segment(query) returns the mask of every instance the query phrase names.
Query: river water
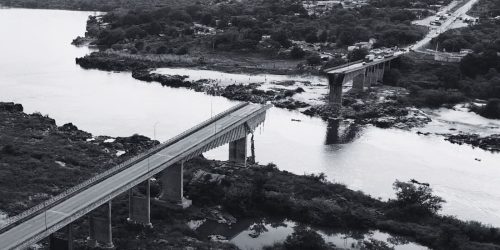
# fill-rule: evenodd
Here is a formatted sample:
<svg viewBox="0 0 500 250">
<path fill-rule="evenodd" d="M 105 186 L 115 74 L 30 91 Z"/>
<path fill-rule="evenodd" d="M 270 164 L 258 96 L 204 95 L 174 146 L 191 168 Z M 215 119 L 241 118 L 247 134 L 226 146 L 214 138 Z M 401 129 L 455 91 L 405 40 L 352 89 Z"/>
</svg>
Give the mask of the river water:
<svg viewBox="0 0 500 250">
<path fill-rule="evenodd" d="M 46 10 L 0 9 L 0 101 L 14 101 L 23 104 L 27 113 L 37 112 L 51 116 L 60 125 L 71 121 L 81 129 L 97 135 L 124 136 L 140 133 L 163 141 L 236 104 L 222 97 L 214 97 L 188 90 L 163 87 L 158 84 L 141 82 L 132 78 L 130 73 L 118 73 L 93 70 L 82 70 L 73 60 L 90 52 L 88 48 L 79 48 L 69 45 L 73 38 L 84 33 L 87 16 L 94 13 L 88 12 Z M 265 126 L 257 131 L 255 138 L 257 160 L 261 163 L 275 162 L 281 169 L 299 174 L 324 172 L 330 180 L 345 184 L 349 187 L 385 199 L 393 197 L 392 183 L 397 179 L 404 180 L 414 179 L 431 184 L 436 193 L 447 200 L 442 213 L 454 215 L 462 219 L 475 220 L 500 227 L 500 155 L 467 146 L 453 145 L 436 136 L 421 136 L 412 131 L 369 127 L 343 126 L 339 133 L 321 119 L 311 118 L 296 112 L 274 108 L 269 111 Z M 500 133 L 498 121 L 485 120 L 460 109 L 455 111 L 445 110 L 432 111 L 430 116 L 437 119 L 422 131 L 447 131 L 450 127 L 483 133 Z M 227 159 L 227 146 L 208 152 L 207 156 L 219 159 Z M 339 134 L 343 138 L 342 143 L 338 143 Z"/>
</svg>

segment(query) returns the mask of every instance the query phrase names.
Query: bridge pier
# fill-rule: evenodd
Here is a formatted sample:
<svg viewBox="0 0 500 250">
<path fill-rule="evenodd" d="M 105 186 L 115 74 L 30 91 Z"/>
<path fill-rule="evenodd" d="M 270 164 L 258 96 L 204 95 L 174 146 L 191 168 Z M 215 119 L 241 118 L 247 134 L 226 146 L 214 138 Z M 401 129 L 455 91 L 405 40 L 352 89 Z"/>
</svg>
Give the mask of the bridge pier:
<svg viewBox="0 0 500 250">
<path fill-rule="evenodd" d="M 112 220 L 111 216 L 112 203 L 110 199 L 107 204 L 103 206 L 106 210 L 105 217 L 97 217 L 90 215 L 89 221 L 90 225 L 90 232 L 88 243 L 89 247 L 98 247 L 110 249 L 115 247 L 112 240 Z"/>
<path fill-rule="evenodd" d="M 372 67 L 372 73 L 371 86 L 375 85 L 376 83 L 377 85 L 378 77 L 378 66 L 376 65 Z"/>
<path fill-rule="evenodd" d="M 342 104 L 342 88 L 345 76 L 345 74 L 343 73 L 337 73 L 333 74 L 328 74 L 329 90 L 330 88 L 329 95 L 329 104 L 341 106 Z"/>
<path fill-rule="evenodd" d="M 183 170 L 184 162 L 180 162 L 182 163 L 177 163 L 163 170 L 160 176 L 161 186 L 161 192 L 159 198 L 159 200 L 178 205 L 183 208 L 187 208 L 191 205 L 191 201 L 184 198 L 183 195 Z"/>
<path fill-rule="evenodd" d="M 57 237 L 54 233 L 49 236 L 49 250 L 73 250 L 73 228 L 72 224 L 68 224 L 65 228 L 66 234 L 66 239 Z"/>
<path fill-rule="evenodd" d="M 378 64 L 378 73 L 377 82 L 378 82 L 382 83 L 385 67 L 385 63 L 380 63 L 382 64 Z"/>
<path fill-rule="evenodd" d="M 244 137 L 229 143 L 229 161 L 237 163 L 246 164 L 247 152 L 247 139 L 246 134 Z"/>
<path fill-rule="evenodd" d="M 364 90 L 366 78 L 365 75 L 365 73 L 357 75 L 353 78 L 353 89 L 359 90 L 362 91 Z"/>
<path fill-rule="evenodd" d="M 151 210 L 150 207 L 150 178 L 141 184 L 145 187 L 145 196 L 138 196 L 134 195 L 133 189 L 129 189 L 129 216 L 127 219 L 129 222 L 146 226 L 152 227 L 150 219 Z"/>
</svg>

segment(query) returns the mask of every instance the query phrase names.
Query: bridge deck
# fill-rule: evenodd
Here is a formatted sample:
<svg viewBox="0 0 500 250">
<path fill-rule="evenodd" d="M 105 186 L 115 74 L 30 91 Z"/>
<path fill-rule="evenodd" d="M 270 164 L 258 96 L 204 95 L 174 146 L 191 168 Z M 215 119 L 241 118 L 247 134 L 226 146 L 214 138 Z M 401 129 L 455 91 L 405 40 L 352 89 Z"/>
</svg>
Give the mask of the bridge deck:
<svg viewBox="0 0 500 250">
<path fill-rule="evenodd" d="M 80 192 L 60 203 L 52 207 L 45 212 L 37 215 L 14 227 L 0 235 L 0 249 L 11 249 L 21 246 L 27 242 L 33 242 L 35 238 L 38 240 L 47 236 L 56 228 L 61 228 L 66 225 L 82 216 L 90 211 L 98 205 L 102 204 L 120 194 L 121 191 L 129 188 L 167 167 L 165 165 L 169 163 L 173 164 L 184 156 L 195 146 L 203 143 L 212 138 L 218 132 L 229 128 L 235 124 L 243 121 L 248 117 L 268 108 L 257 105 L 253 105 L 249 104 L 223 117 L 215 122 L 204 127 L 156 153 L 92 186 Z"/>
<path fill-rule="evenodd" d="M 366 62 L 368 63 L 363 64 L 363 62 L 360 62 L 348 65 L 345 65 L 345 67 L 338 67 L 331 69 L 327 69 L 324 71 L 328 74 L 349 73 L 356 71 L 361 70 L 370 66 L 372 66 L 385 62 L 390 61 L 400 56 L 405 53 L 397 52 L 399 53 L 395 53 L 395 55 L 387 58 L 377 59 L 371 62 Z"/>
</svg>

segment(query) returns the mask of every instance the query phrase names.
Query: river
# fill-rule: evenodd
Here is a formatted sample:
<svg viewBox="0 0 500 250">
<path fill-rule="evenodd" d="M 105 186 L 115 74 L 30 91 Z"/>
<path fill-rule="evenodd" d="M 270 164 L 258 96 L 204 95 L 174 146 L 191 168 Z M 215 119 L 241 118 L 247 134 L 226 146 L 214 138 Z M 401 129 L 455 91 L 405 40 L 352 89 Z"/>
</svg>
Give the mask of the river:
<svg viewBox="0 0 500 250">
<path fill-rule="evenodd" d="M 143 134 L 163 141 L 236 104 L 224 98 L 211 96 L 184 89 L 163 87 L 155 83 L 146 83 L 133 79 L 130 73 L 120 73 L 81 69 L 73 60 L 90 52 L 86 47 L 77 48 L 70 44 L 73 38 L 84 33 L 87 16 L 94 13 L 73 11 L 10 9 L 0 9 L 0 101 L 12 101 L 24 104 L 26 113 L 39 112 L 53 117 L 59 125 L 70 122 L 95 135 L 129 136 L 135 133 Z M 440 136 L 418 136 L 415 130 L 381 129 L 373 127 L 342 127 L 340 134 L 345 134 L 346 141 L 338 144 L 336 131 L 328 127 L 327 123 L 317 118 L 311 118 L 296 112 L 274 108 L 269 111 L 265 125 L 255 135 L 257 160 L 261 163 L 274 162 L 283 170 L 299 174 L 324 172 L 330 180 L 345 184 L 349 187 L 383 199 L 393 197 L 392 183 L 397 179 L 404 180 L 414 179 L 431 184 L 436 193 L 447 200 L 442 212 L 463 219 L 479 221 L 500 227 L 500 155 L 463 145 L 455 145 L 445 141 Z M 445 109 L 430 112 L 435 121 L 421 131 L 447 131 L 451 127 L 483 133 L 500 133 L 498 121 L 485 120 L 463 110 L 450 111 Z M 227 159 L 227 147 L 222 147 L 207 153 L 208 158 Z"/>
</svg>

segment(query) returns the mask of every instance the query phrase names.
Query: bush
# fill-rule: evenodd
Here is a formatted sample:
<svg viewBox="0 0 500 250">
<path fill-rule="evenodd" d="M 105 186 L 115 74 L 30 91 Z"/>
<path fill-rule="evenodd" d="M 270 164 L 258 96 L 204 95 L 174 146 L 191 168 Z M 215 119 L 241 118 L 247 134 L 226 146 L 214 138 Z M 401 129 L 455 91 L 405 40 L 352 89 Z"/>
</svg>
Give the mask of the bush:
<svg viewBox="0 0 500 250">
<path fill-rule="evenodd" d="M 163 46 L 161 46 L 156 49 L 156 54 L 163 54 L 167 53 L 167 47 Z"/>
<path fill-rule="evenodd" d="M 305 51 L 299 47 L 295 46 L 291 49 L 290 55 L 292 59 L 302 59 L 305 55 Z"/>
<path fill-rule="evenodd" d="M 321 62 L 321 58 L 318 54 L 315 54 L 308 56 L 306 60 L 309 65 L 319 65 Z"/>
<path fill-rule="evenodd" d="M 454 104 L 465 101 L 467 99 L 463 93 L 456 91 L 447 91 L 440 89 L 422 89 L 415 85 L 416 86 L 411 86 L 410 90 L 410 94 L 411 98 L 410 100 L 414 105 L 434 108 L 438 108 L 444 104 Z"/>
<path fill-rule="evenodd" d="M 398 69 L 394 68 L 393 68 L 384 74 L 383 80 L 384 84 L 386 84 L 392 86 L 399 86 L 399 82 L 402 75 L 400 71 Z"/>
<path fill-rule="evenodd" d="M 333 58 L 328 61 L 324 66 L 324 69 L 330 68 L 342 65 L 348 63 L 345 60 L 339 57 L 335 58 Z"/>
<path fill-rule="evenodd" d="M 356 61 L 364 59 L 369 53 L 368 50 L 364 49 L 356 49 L 352 51 L 348 54 L 349 61 Z"/>
<path fill-rule="evenodd" d="M 488 100 L 488 103 L 483 107 L 479 108 L 478 112 L 481 116 L 492 119 L 500 119 L 500 99 L 495 99 L 497 98 Z"/>
<path fill-rule="evenodd" d="M 178 50 L 174 53 L 177 55 L 183 55 L 187 54 L 189 50 L 187 46 L 182 46 L 181 48 L 177 49 Z"/>
<path fill-rule="evenodd" d="M 445 201 L 441 197 L 433 195 L 431 189 L 428 184 L 419 183 L 415 181 L 409 182 L 401 182 L 397 180 L 393 185 L 393 188 L 396 192 L 396 200 L 389 200 L 389 206 L 397 209 L 400 214 L 410 219 L 421 219 L 422 216 L 427 216 L 436 214 L 442 207 L 442 205 Z"/>
</svg>

